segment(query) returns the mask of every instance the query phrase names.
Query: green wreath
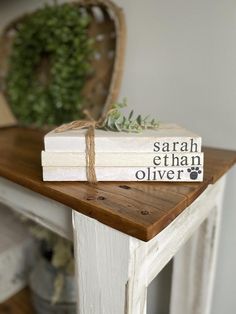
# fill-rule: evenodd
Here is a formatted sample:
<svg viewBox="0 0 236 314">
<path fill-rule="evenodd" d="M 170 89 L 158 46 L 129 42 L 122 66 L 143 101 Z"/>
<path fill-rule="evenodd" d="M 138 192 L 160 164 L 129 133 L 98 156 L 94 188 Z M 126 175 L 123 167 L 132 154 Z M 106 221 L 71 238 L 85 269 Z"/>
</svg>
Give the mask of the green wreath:
<svg viewBox="0 0 236 314">
<path fill-rule="evenodd" d="M 17 26 L 17 33 L 13 45 L 12 51 L 9 62 L 9 69 L 6 82 L 6 90 L 9 102 L 16 117 L 24 124 L 50 125 L 54 125 L 80 118 L 83 101 L 82 90 L 86 80 L 91 71 L 90 60 L 93 48 L 93 42 L 87 33 L 90 17 L 78 6 L 65 4 L 61 5 L 47 6 L 24 18 Z"/>
</svg>

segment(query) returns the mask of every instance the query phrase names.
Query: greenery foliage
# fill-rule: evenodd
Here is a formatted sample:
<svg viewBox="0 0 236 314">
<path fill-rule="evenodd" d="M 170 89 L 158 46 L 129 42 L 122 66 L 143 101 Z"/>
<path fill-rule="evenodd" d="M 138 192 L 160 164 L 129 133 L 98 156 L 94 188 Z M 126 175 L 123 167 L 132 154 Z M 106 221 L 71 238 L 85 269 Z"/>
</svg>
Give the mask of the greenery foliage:
<svg viewBox="0 0 236 314">
<path fill-rule="evenodd" d="M 57 125 L 69 121 L 81 118 L 81 111 L 83 100 L 81 93 L 83 87 L 86 79 L 91 72 L 91 68 L 89 63 L 93 50 L 93 40 L 88 37 L 87 30 L 90 20 L 89 16 L 77 6 L 67 4 L 59 5 L 47 6 L 24 18 L 17 26 L 17 33 L 13 45 L 9 65 L 9 70 L 7 78 L 7 95 L 13 111 L 18 119 L 23 123 L 27 124 L 48 125 Z"/>
<path fill-rule="evenodd" d="M 135 118 L 133 118 L 134 113 L 133 109 L 128 116 L 129 117 L 124 116 L 121 112 L 121 109 L 127 106 L 126 98 L 125 100 L 124 98 L 123 102 L 113 104 L 110 110 L 109 110 L 103 125 L 103 129 L 107 130 L 119 132 L 134 132 L 138 133 L 141 132 L 146 129 L 157 129 L 159 126 L 159 122 L 155 119 L 149 119 L 149 115 L 143 118 L 140 114 Z"/>
</svg>

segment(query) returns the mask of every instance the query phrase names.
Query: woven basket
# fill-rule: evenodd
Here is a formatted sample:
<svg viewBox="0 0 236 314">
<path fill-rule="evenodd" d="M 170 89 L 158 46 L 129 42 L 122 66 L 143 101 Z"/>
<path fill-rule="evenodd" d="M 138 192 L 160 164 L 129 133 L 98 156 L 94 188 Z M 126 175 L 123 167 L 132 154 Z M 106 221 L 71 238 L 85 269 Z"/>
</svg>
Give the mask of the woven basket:
<svg viewBox="0 0 236 314">
<path fill-rule="evenodd" d="M 121 81 L 125 50 L 126 32 L 125 21 L 124 14 L 122 10 L 109 0 L 82 0 L 78 1 L 70 2 L 70 5 L 79 6 L 88 12 L 91 17 L 91 21 L 88 30 L 89 36 L 95 39 L 95 52 L 93 60 L 91 62 L 94 74 L 88 78 L 83 89 L 83 95 L 86 100 L 85 106 L 90 112 L 93 117 L 97 119 L 106 113 L 112 103 L 117 99 L 120 87 Z M 17 31 L 17 24 L 23 20 L 25 15 L 14 20 L 5 27 L 0 38 L 0 92 L 4 97 L 5 101 L 0 102 L 0 115 L 7 103 L 5 80 L 8 69 L 8 62 L 14 37 Z"/>
</svg>

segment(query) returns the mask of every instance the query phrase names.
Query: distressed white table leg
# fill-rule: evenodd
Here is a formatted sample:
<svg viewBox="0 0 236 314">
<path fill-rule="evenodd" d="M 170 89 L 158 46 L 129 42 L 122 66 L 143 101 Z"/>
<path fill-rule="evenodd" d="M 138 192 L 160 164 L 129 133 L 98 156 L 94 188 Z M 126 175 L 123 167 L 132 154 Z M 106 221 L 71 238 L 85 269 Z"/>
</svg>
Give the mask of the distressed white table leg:
<svg viewBox="0 0 236 314">
<path fill-rule="evenodd" d="M 218 223 L 224 184 L 224 177 L 215 184 L 207 188 L 198 199 L 187 208 L 167 227 L 149 242 L 145 242 L 135 239 L 83 215 L 73 211 L 73 225 L 78 288 L 78 314 L 146 314 L 147 287 L 169 261 L 190 238 L 200 226 L 200 231 L 195 236 L 195 245 L 191 245 L 192 261 L 188 259 L 189 249 L 185 249 L 175 257 L 171 306 L 171 314 L 205 314 L 209 312 L 193 311 L 193 303 L 189 303 L 192 285 L 192 276 L 200 281 L 192 298 L 196 304 L 195 308 L 207 309 L 210 303 L 203 302 L 203 298 L 195 297 L 200 290 L 199 286 L 204 287 L 209 301 L 212 288 L 214 271 L 204 280 L 211 267 L 214 268 L 217 243 Z M 201 268 L 195 270 L 198 258 Z M 201 249 L 202 243 L 208 244 Z M 208 221 L 201 225 L 208 216 Z"/>
<path fill-rule="evenodd" d="M 172 278 L 172 287 L 170 313 L 173 314 L 210 314 L 214 277 L 220 225 L 222 205 L 225 182 L 225 178 L 222 178 L 219 184 L 220 189 L 215 197 L 215 201 L 207 217 L 195 233 L 174 257 L 173 273 Z"/>
<path fill-rule="evenodd" d="M 121 314 L 125 313 L 136 314 L 142 314 L 146 313 L 146 287 L 144 281 L 141 289 L 136 288 L 136 284 L 134 279 L 136 275 L 136 267 L 135 250 L 142 242 L 132 237 L 128 236 L 97 221 L 74 211 L 73 216 L 74 239 L 77 277 L 78 287 L 78 314 Z"/>
</svg>

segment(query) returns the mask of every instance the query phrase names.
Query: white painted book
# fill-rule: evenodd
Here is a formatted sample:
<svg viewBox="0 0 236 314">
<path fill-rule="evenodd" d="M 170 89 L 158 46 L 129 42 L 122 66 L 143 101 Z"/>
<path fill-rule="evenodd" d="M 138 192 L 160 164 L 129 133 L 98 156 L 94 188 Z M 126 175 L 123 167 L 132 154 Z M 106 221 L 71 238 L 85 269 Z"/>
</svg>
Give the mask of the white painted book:
<svg viewBox="0 0 236 314">
<path fill-rule="evenodd" d="M 174 182 L 183 181 L 187 182 L 196 181 L 203 181 L 203 167 L 157 167 L 151 166 L 153 167 L 96 167 L 96 175 L 98 181 L 170 181 Z M 43 167 L 43 181 L 87 181 L 86 172 L 86 167 Z"/>
<path fill-rule="evenodd" d="M 161 124 L 159 128 L 155 130 L 145 130 L 140 133 L 112 132 L 96 129 L 94 138 L 95 146 L 95 168 L 96 176 L 98 181 L 203 181 L 203 154 L 201 151 L 201 137 L 175 124 Z M 86 129 L 81 130 L 70 130 L 63 132 L 59 132 L 52 131 L 44 137 L 45 149 L 42 153 L 43 181 L 87 181 L 86 160 Z"/>
<path fill-rule="evenodd" d="M 203 153 L 137 153 L 96 153 L 95 158 L 95 167 L 125 167 L 130 166 L 134 167 L 145 166 L 173 167 L 178 167 L 199 166 L 203 166 Z M 86 167 L 86 153 L 70 152 L 52 152 L 42 151 L 41 158 L 42 162 L 42 166 L 51 167 Z"/>
<path fill-rule="evenodd" d="M 95 129 L 95 149 L 96 153 L 103 152 L 121 153 L 126 152 L 162 153 L 178 152 L 187 153 L 196 153 L 201 151 L 201 137 L 175 124 L 160 124 L 159 128 L 155 130 L 145 130 L 140 133 L 112 132 L 99 129 Z M 74 152 L 85 153 L 86 150 L 85 135 L 87 131 L 85 128 L 81 130 L 70 130 L 59 133 L 52 131 L 46 135 L 44 139 L 45 147 L 45 151 L 50 152 Z"/>
</svg>

